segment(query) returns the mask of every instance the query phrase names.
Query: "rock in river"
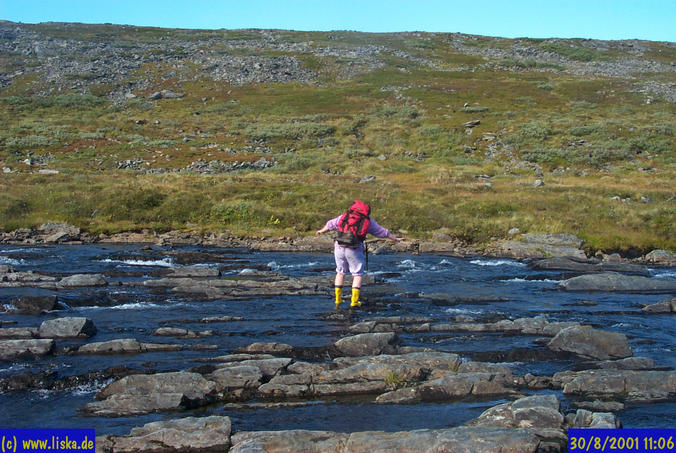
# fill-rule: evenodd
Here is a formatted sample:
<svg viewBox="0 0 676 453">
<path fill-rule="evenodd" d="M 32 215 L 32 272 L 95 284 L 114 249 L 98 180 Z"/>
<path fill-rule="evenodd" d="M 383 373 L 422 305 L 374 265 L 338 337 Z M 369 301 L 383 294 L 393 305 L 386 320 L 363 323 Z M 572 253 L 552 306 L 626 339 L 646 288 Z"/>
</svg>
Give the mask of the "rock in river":
<svg viewBox="0 0 676 453">
<path fill-rule="evenodd" d="M 76 287 L 98 287 L 107 285 L 107 281 L 103 275 L 99 274 L 75 274 L 70 276 L 65 277 L 58 282 L 57 287 L 63 288 Z"/>
<path fill-rule="evenodd" d="M 386 333 L 370 333 L 360 334 L 343 338 L 335 343 L 336 348 L 345 355 L 354 357 L 376 355 L 385 353 L 386 354 L 394 352 L 394 344 L 397 339 L 395 332 L 388 332 Z"/>
<path fill-rule="evenodd" d="M 54 348 L 54 340 L 48 339 L 20 339 L 18 340 L 4 340 L 0 341 L 0 360 L 10 360 L 24 356 L 42 356 L 51 353 Z"/>
<path fill-rule="evenodd" d="M 229 417 L 218 416 L 190 417 L 149 423 L 139 428 L 135 428 L 126 436 L 119 436 L 111 435 L 96 437 L 96 452 L 115 453 L 126 453 L 139 452 L 156 453 L 173 451 L 187 453 L 209 451 L 227 451 L 230 445 L 231 423 Z"/>
<path fill-rule="evenodd" d="M 572 291 L 597 291 L 620 292 L 654 293 L 665 292 L 676 292 L 676 283 L 671 281 L 653 278 L 649 278 L 640 276 L 628 275 L 612 272 L 584 275 L 565 280 L 558 285 L 565 290 Z"/>
<path fill-rule="evenodd" d="M 90 415 L 105 416 L 118 416 L 143 414 L 163 410 L 171 410 L 202 405 L 211 402 L 216 391 L 217 383 L 207 380 L 199 374 L 187 372 L 170 372 L 150 375 L 144 374 L 127 376 L 110 384 L 100 391 L 96 396 L 100 401 L 88 404 L 83 408 L 84 412 Z"/>
<path fill-rule="evenodd" d="M 633 356 L 631 348 L 625 335 L 621 333 L 611 332 L 595 329 L 590 326 L 573 326 L 561 330 L 548 344 L 547 347 L 556 352 L 570 352 L 578 355 L 582 357 L 599 360 L 620 359 Z"/>
<path fill-rule="evenodd" d="M 82 317 L 65 317 L 45 321 L 41 324 L 38 335 L 42 338 L 88 338 L 96 334 L 97 330 L 93 323 L 90 319 Z"/>
</svg>

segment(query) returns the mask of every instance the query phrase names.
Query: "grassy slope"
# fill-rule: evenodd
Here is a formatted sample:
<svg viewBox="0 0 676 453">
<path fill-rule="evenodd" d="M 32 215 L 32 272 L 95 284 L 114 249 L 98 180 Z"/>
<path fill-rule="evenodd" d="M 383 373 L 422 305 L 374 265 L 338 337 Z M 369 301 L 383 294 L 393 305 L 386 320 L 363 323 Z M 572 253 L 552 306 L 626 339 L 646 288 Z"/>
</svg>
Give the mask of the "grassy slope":
<svg viewBox="0 0 676 453">
<path fill-rule="evenodd" d="M 346 80 L 334 77 L 343 63 L 339 58 L 298 55 L 305 65 L 321 75 L 321 84 L 268 84 L 233 86 L 207 79 L 183 82 L 162 79 L 163 65 L 148 65 L 139 72 L 157 76 L 153 89 L 170 88 L 188 94 L 182 100 L 162 100 L 150 105 L 138 98 L 118 107 L 98 96 L 62 95 L 45 99 L 26 96 L 39 87 L 39 78 L 25 75 L 0 92 L 1 164 L 21 171 L 0 177 L 0 228 L 6 230 L 53 221 L 71 222 L 93 232 L 112 232 L 144 228 L 219 231 L 253 235 L 294 235 L 310 233 L 356 197 L 371 201 L 378 222 L 423 238 L 438 230 L 477 244 L 504 236 L 512 226 L 528 232 L 573 232 L 585 239 L 590 249 L 614 250 L 666 248 L 676 251 L 674 103 L 645 104 L 645 97 L 628 91 L 634 80 L 534 71 L 511 71 L 476 67 L 473 72 L 442 69 L 481 63 L 481 58 L 452 51 L 438 35 L 424 41 L 411 35 L 372 35 L 348 33 L 333 35 L 332 45 L 384 44 L 437 62 L 440 69 L 432 69 L 390 54 L 386 67 Z M 255 161 L 262 156 L 280 162 L 272 169 L 215 175 L 179 174 L 142 175 L 130 170 L 118 170 L 115 161 L 143 159 L 145 168 L 182 168 L 196 160 Z M 60 170 L 58 175 L 35 175 L 21 162 L 28 153 L 53 156 L 46 167 Z M 247 147 L 251 139 L 265 140 L 274 155 L 249 152 L 233 154 L 222 149 Z M 329 43 L 328 34 L 284 32 L 289 41 Z M 151 40 L 167 31 L 127 27 L 127 39 Z M 79 31 L 92 39 L 107 40 L 104 27 Z M 184 40 L 221 33 L 176 31 Z M 471 119 L 482 121 L 469 135 L 462 125 Z M 245 39 L 258 32 L 237 30 L 227 36 Z M 598 55 L 585 51 L 570 57 L 593 61 Z M 674 81 L 674 74 L 650 75 L 651 80 Z M 376 175 L 375 184 L 359 184 L 364 175 Z M 674 59 L 654 44 L 656 57 Z M 103 96 L 110 87 L 101 86 L 89 90 Z M 539 165 L 544 174 L 539 176 L 525 162 Z M 536 178 L 545 179 L 545 187 L 532 187 Z M 479 175 L 491 175 L 490 185 Z M 65 33 L 52 26 L 51 34 Z"/>
</svg>

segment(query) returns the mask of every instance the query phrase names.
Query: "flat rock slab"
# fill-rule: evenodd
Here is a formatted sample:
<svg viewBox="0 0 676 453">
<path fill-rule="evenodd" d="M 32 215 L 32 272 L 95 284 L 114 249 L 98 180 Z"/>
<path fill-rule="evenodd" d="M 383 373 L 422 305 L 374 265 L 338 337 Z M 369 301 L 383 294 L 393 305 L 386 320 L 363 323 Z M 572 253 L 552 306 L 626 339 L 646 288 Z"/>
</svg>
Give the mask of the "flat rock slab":
<svg viewBox="0 0 676 453">
<path fill-rule="evenodd" d="M 562 388 L 564 394 L 575 394 L 603 398 L 617 398 L 638 401 L 657 401 L 669 399 L 676 395 L 676 371 L 653 371 L 633 370 L 599 369 L 597 370 L 586 370 L 577 372 L 569 371 L 557 373 L 552 378 L 553 384 Z"/>
<path fill-rule="evenodd" d="M 141 343 L 134 339 L 118 339 L 102 342 L 89 343 L 81 346 L 75 352 L 79 354 L 123 354 L 127 353 L 131 354 L 149 352 L 172 351 L 179 351 L 184 349 L 184 345 L 176 344 L 148 343 Z"/>
<path fill-rule="evenodd" d="M 595 291 L 618 292 L 641 293 L 651 293 L 676 292 L 676 282 L 665 280 L 632 275 L 628 275 L 612 272 L 598 274 L 584 275 L 565 280 L 558 284 L 560 288 L 569 291 Z"/>
<path fill-rule="evenodd" d="M 238 433 L 232 436 L 232 446 L 230 453 L 250 453 L 254 452 L 277 453 L 285 452 L 304 453 L 334 452 L 339 453 L 388 453 L 429 451 L 486 453 L 490 452 L 513 453 L 535 453 L 540 442 L 535 434 L 528 430 L 486 427 L 458 427 L 439 430 L 420 430 L 390 433 L 378 431 L 347 434 L 324 431 L 314 431 L 294 430 L 288 431 L 246 432 Z"/>
<path fill-rule="evenodd" d="M 548 258 L 536 261 L 531 264 L 532 268 L 538 270 L 559 270 L 586 273 L 617 272 L 645 276 L 649 276 L 650 272 L 646 266 L 628 263 L 598 262 L 591 260 L 587 260 L 573 259 L 569 257 L 555 257 L 553 258 Z"/>
<path fill-rule="evenodd" d="M 160 453 L 175 451 L 187 453 L 209 451 L 227 451 L 230 445 L 231 423 L 229 417 L 217 416 L 192 417 L 149 423 L 141 427 L 132 429 L 129 435 L 121 436 L 108 435 L 96 437 L 96 451 L 102 453 L 133 453 L 137 452 Z"/>
<path fill-rule="evenodd" d="M 51 339 L 18 339 L 14 340 L 0 340 L 0 360 L 11 360 L 18 357 L 29 356 L 43 356 L 52 352 L 54 348 L 55 342 Z"/>
</svg>

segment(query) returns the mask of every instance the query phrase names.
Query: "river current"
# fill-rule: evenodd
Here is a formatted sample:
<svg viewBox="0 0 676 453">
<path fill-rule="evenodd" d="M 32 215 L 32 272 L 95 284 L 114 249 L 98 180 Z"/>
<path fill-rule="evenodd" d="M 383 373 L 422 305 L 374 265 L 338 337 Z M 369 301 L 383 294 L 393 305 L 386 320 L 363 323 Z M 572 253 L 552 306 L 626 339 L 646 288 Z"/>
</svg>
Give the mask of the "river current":
<svg viewBox="0 0 676 453">
<path fill-rule="evenodd" d="M 440 323 L 461 319 L 486 322 L 507 318 L 543 316 L 549 321 L 573 321 L 627 334 L 635 356 L 651 357 L 658 367 L 676 368 L 676 332 L 673 315 L 647 315 L 640 307 L 663 300 L 671 295 L 560 291 L 556 283 L 573 275 L 559 271 L 536 271 L 520 261 L 482 257 L 460 258 L 438 255 L 385 254 L 370 256 L 368 272 L 377 282 L 363 289 L 365 306 L 351 313 L 349 325 L 372 317 L 395 316 L 429 317 Z M 121 355 L 55 355 L 17 363 L 0 362 L 0 379 L 14 374 L 54 371 L 61 377 L 83 374 L 120 365 L 141 370 L 181 370 L 200 365 L 207 358 L 226 354 L 255 342 L 274 342 L 308 347 L 329 345 L 345 335 L 346 322 L 331 316 L 334 307 L 330 290 L 323 296 L 274 296 L 237 300 L 197 300 L 175 293 L 154 291 L 146 287 L 113 284 L 107 287 L 60 290 L 56 295 L 67 308 L 38 316 L 1 313 L 0 319 L 17 327 L 38 327 L 42 321 L 60 316 L 81 316 L 91 319 L 99 331 L 92 339 L 59 341 L 59 346 L 134 337 L 140 342 L 156 343 L 174 340 L 150 335 L 155 328 L 168 325 L 197 330 L 215 329 L 216 336 L 172 341 L 200 345 L 216 345 L 217 349 Z M 286 406 L 244 405 L 214 405 L 178 414 L 166 413 L 132 417 L 85 417 L 80 411 L 107 382 L 64 391 L 48 390 L 0 393 L 0 428 L 97 428 L 97 434 L 127 434 L 131 428 L 148 422 L 190 415 L 226 415 L 232 418 L 233 431 L 256 430 L 311 429 L 350 432 L 372 430 L 394 431 L 459 426 L 506 399 L 491 399 L 405 405 L 378 405 L 366 398 L 339 398 Z M 69 246 L 0 246 L 0 262 L 20 271 L 30 270 L 59 277 L 77 273 L 103 273 L 111 283 L 158 278 L 168 269 L 197 264 L 219 268 L 224 278 L 277 272 L 286 276 L 322 276 L 333 282 L 333 257 L 329 254 L 254 252 L 238 249 L 101 244 Z M 544 349 L 535 336 L 464 332 L 442 333 L 400 333 L 403 344 L 456 353 L 468 360 L 496 361 L 490 357 L 499 357 L 518 374 L 548 375 L 576 367 L 573 360 L 532 360 L 526 352 Z M 630 404 L 617 414 L 625 428 L 668 428 L 676 418 L 676 401 L 645 404 Z M 54 291 L 32 288 L 0 288 L 0 305 L 18 296 L 50 295 Z M 243 317 L 243 321 L 206 326 L 197 321 L 210 316 Z M 651 278 L 676 280 L 676 268 L 650 267 Z M 188 262 L 181 257 L 199 251 L 200 263 Z M 563 394 L 549 390 L 561 399 L 564 411 L 568 403 Z M 444 304 L 428 295 L 445 295 Z"/>
</svg>

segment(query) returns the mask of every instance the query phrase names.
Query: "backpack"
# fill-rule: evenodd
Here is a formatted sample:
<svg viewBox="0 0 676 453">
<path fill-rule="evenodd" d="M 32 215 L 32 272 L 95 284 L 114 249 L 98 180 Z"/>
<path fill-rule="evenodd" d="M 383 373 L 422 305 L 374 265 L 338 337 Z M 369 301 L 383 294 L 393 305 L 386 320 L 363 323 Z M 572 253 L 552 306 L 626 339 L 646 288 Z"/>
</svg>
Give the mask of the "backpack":
<svg viewBox="0 0 676 453">
<path fill-rule="evenodd" d="M 355 200 L 351 207 L 344 213 L 341 216 L 338 223 L 338 232 L 336 240 L 340 246 L 351 248 L 358 248 L 361 242 L 365 240 L 370 224 L 370 206 L 359 200 Z"/>
</svg>

